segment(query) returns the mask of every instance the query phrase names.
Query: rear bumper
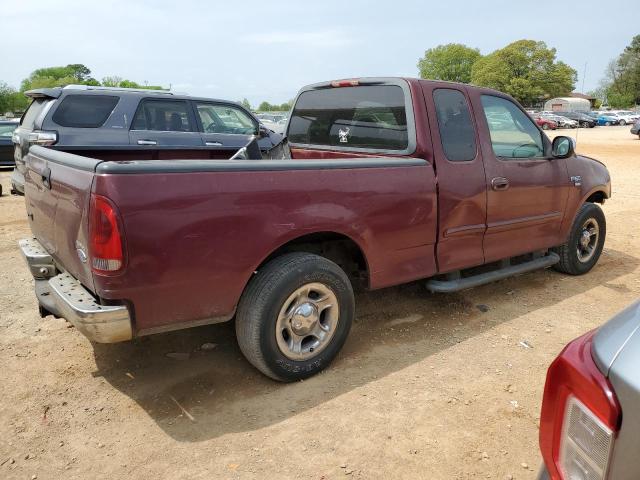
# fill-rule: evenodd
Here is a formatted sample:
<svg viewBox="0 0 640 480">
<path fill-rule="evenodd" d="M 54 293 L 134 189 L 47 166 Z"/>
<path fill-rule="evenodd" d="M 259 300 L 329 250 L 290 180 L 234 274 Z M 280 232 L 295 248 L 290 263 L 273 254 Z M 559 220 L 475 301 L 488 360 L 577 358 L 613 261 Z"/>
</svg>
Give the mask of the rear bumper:
<svg viewBox="0 0 640 480">
<path fill-rule="evenodd" d="M 12 193 L 24 194 L 24 175 L 17 169 L 19 168 L 14 168 L 11 177 L 11 181 Z"/>
<path fill-rule="evenodd" d="M 127 307 L 122 305 L 101 305 L 97 299 L 76 279 L 67 272 L 58 273 L 52 258 L 35 238 L 20 240 L 19 245 L 22 253 L 35 280 L 35 293 L 42 308 L 58 316 L 65 318 L 90 340 L 99 343 L 112 343 L 129 340 L 133 337 L 132 321 Z"/>
</svg>

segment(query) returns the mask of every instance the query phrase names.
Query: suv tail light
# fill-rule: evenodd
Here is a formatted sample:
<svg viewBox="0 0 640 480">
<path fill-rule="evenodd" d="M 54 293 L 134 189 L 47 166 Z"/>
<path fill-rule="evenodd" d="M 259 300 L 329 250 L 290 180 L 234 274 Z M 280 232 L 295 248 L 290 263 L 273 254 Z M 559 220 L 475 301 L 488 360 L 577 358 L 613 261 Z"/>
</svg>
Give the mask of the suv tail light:
<svg viewBox="0 0 640 480">
<path fill-rule="evenodd" d="M 591 349 L 594 332 L 590 332 L 568 344 L 548 369 L 544 393 L 540 423 L 540 444 L 541 452 L 552 480 L 597 480 L 606 478 L 608 465 L 616 435 L 619 429 L 621 420 L 621 410 L 614 392 L 607 378 L 600 372 L 592 358 Z"/>
<path fill-rule="evenodd" d="M 89 252 L 92 268 L 95 273 L 108 275 L 116 273 L 124 267 L 124 255 L 123 240 L 120 218 L 116 208 L 108 198 L 98 195 L 92 194 L 89 221 Z"/>
<path fill-rule="evenodd" d="M 51 131 L 40 131 L 36 130 L 28 133 L 28 140 L 30 144 L 45 145 L 54 145 L 57 141 L 57 132 Z"/>
</svg>

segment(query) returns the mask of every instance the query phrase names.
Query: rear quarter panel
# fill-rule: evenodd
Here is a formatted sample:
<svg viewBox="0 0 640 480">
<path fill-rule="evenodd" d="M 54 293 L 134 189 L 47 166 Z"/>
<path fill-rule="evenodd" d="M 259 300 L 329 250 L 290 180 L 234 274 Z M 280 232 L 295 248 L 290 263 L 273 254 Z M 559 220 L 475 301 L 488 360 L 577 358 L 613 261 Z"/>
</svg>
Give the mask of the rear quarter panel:
<svg viewBox="0 0 640 480">
<path fill-rule="evenodd" d="M 290 240 L 315 232 L 334 232 L 348 236 L 360 246 L 368 263 L 370 288 L 378 288 L 429 276 L 435 273 L 434 250 L 436 226 L 436 198 L 434 173 L 431 165 L 403 167 L 233 172 L 211 172 L 124 174 L 97 174 L 94 191 L 113 199 L 123 218 L 128 264 L 124 274 L 112 277 L 94 276 L 97 292 L 102 298 L 130 300 L 135 307 L 136 329 L 153 329 L 176 323 L 230 317 L 246 284 L 255 270 L 273 251 Z"/>
</svg>

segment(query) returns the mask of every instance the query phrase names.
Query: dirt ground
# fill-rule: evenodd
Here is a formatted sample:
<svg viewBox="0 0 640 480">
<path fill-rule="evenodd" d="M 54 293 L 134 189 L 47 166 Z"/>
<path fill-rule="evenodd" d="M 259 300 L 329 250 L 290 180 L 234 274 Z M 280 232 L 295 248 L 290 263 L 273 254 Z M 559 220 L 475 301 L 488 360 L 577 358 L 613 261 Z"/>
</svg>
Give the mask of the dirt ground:
<svg viewBox="0 0 640 480">
<path fill-rule="evenodd" d="M 39 318 L 30 276 L 16 247 L 17 240 L 29 235 L 23 198 L 8 196 L 9 172 L 0 173 L 5 195 L 0 200 L 0 479 L 228 478 L 313 479 L 359 478 L 464 479 L 469 478 L 534 479 L 541 460 L 537 442 L 540 402 L 547 366 L 569 340 L 597 326 L 640 296 L 640 240 L 637 220 L 640 216 L 640 141 L 629 133 L 629 127 L 601 127 L 579 131 L 578 151 L 603 160 L 611 171 L 614 194 L 604 207 L 608 223 L 606 246 L 598 266 L 585 277 L 569 277 L 547 269 L 456 294 L 432 295 L 418 283 L 357 296 L 357 319 L 345 347 L 330 369 L 307 381 L 283 386 L 262 376 L 241 357 L 231 323 L 154 336 L 123 344 L 93 345 L 61 319 Z M 200 347 L 208 342 L 216 345 L 211 351 Z M 525 340 L 532 348 L 519 345 Z"/>
</svg>

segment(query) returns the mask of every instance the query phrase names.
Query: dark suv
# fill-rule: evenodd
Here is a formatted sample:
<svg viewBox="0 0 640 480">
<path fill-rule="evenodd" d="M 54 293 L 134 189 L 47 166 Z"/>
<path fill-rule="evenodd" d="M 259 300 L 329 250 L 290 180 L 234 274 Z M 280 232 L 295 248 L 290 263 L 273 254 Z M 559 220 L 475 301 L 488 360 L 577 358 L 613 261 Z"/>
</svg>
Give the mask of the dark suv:
<svg viewBox="0 0 640 480">
<path fill-rule="evenodd" d="M 23 193 L 25 168 L 23 159 L 31 145 L 53 145 L 57 148 L 85 150 L 124 148 L 131 150 L 154 148 L 155 150 L 185 148 L 197 150 L 208 149 L 236 151 L 247 144 L 253 136 L 257 136 L 260 149 L 264 152 L 268 151 L 281 141 L 281 135 L 265 128 L 251 112 L 235 102 L 194 97 L 163 91 L 70 85 L 65 87 L 39 89 L 26 92 L 33 100 L 13 135 L 16 167 L 11 180 L 13 193 Z"/>
<path fill-rule="evenodd" d="M 589 128 L 594 128 L 597 124 L 597 120 L 583 112 L 571 111 L 554 111 L 553 113 L 557 115 L 563 116 L 572 120 L 577 121 L 580 127 Z"/>
</svg>

